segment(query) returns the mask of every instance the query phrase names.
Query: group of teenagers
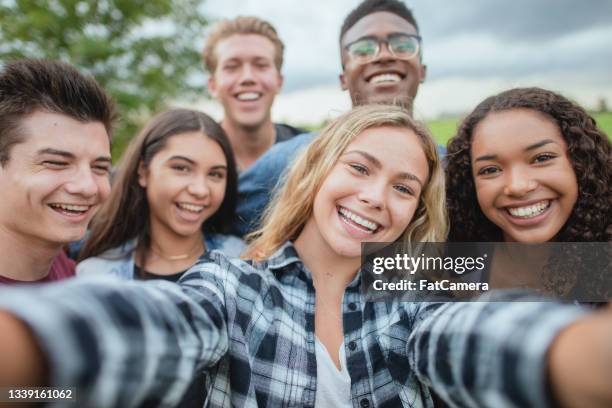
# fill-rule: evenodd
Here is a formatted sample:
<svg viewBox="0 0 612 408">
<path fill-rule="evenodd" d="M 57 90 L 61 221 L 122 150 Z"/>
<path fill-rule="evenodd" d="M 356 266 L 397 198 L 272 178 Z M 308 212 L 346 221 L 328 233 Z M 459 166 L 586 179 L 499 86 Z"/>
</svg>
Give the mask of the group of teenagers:
<svg viewBox="0 0 612 408">
<path fill-rule="evenodd" d="M 25 59 L 7 63 L 0 73 L 0 264 L 0 283 L 10 284 L 0 290 L 0 387 L 44 386 L 75 387 L 78 406 L 343 407 L 547 407 L 604 407 L 612 405 L 612 314 L 607 306 L 595 309 L 543 298 L 525 291 L 493 291 L 477 302 L 366 302 L 361 283 L 362 242 L 515 242 L 529 244 L 552 242 L 611 242 L 612 233 L 612 145 L 583 107 L 554 92 L 539 88 L 513 88 L 483 100 L 462 122 L 446 147 L 437 146 L 426 127 L 412 118 L 412 103 L 426 73 L 418 27 L 410 10 L 397 0 L 365 0 L 347 15 L 341 30 L 342 88 L 349 91 L 354 108 L 311 134 L 270 120 L 270 107 L 280 87 L 283 46 L 271 24 L 251 16 L 221 22 L 209 33 L 203 55 L 211 93 L 222 103 L 226 115 L 220 124 L 199 110 L 173 109 L 156 115 L 129 144 L 111 178 L 110 136 L 115 115 L 112 101 L 95 81 L 64 62 Z M 62 279 L 74 265 L 64 250 L 71 245 L 78 278 Z M 12 285 L 29 282 L 48 282 L 43 285 Z"/>
</svg>

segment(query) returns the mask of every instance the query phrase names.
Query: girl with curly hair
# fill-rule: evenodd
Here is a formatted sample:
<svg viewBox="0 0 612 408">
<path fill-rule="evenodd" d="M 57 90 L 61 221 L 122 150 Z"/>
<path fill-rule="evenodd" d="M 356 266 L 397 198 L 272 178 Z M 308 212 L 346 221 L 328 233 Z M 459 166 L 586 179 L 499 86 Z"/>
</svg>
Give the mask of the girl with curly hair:
<svg viewBox="0 0 612 408">
<path fill-rule="evenodd" d="M 559 94 L 540 88 L 516 88 L 490 97 L 478 105 L 460 126 L 457 136 L 449 142 L 447 157 L 447 201 L 450 223 L 449 241 L 587 242 L 610 241 L 612 234 L 612 191 L 609 186 L 612 179 L 612 150 L 610 141 L 584 109 Z"/>
<path fill-rule="evenodd" d="M 610 248 L 605 246 L 590 245 L 586 248 L 584 242 L 609 242 L 612 235 L 612 193 L 610 187 L 612 176 L 612 150 L 610 141 L 584 109 L 559 94 L 539 88 L 516 88 L 485 99 L 460 125 L 457 136 L 449 142 L 447 157 L 447 199 L 450 225 L 449 242 L 509 242 L 528 243 L 565 242 L 563 246 L 553 244 L 544 246 L 496 245 L 485 279 L 495 287 L 524 287 L 537 288 L 547 294 L 590 303 L 606 300 L 612 287 L 610 272 Z"/>
</svg>

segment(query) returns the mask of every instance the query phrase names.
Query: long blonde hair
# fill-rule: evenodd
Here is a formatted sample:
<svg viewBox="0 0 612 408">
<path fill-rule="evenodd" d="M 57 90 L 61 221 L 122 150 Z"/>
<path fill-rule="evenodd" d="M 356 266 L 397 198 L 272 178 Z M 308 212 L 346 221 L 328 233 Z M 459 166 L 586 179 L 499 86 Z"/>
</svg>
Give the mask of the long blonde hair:
<svg viewBox="0 0 612 408">
<path fill-rule="evenodd" d="M 314 199 L 322 183 L 347 147 L 355 137 L 367 129 L 388 126 L 411 129 L 420 141 L 428 163 L 429 179 L 422 192 L 417 209 L 412 221 L 398 241 L 409 242 L 441 242 L 445 240 L 447 229 L 444 178 L 436 145 L 426 128 L 411 118 L 410 114 L 400 107 L 389 105 L 365 105 L 356 108 L 334 120 L 326 126 L 310 145 L 293 163 L 290 170 L 284 180 L 284 187 L 276 191 L 270 204 L 264 213 L 261 227 L 249 235 L 248 239 L 252 241 L 245 253 L 244 257 L 260 261 L 270 256 L 287 240 L 295 240 L 312 214 Z"/>
</svg>

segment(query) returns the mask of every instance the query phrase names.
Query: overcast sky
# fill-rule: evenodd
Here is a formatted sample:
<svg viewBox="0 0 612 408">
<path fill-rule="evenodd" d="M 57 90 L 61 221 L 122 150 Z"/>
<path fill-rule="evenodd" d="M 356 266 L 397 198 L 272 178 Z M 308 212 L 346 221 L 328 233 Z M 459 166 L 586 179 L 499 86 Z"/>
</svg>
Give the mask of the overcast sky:
<svg viewBox="0 0 612 408">
<path fill-rule="evenodd" d="M 612 103 L 612 0 L 473 0 L 458 2 L 447 0 L 415 0 L 406 2 L 413 11 L 423 37 L 424 61 L 428 66 L 428 78 L 419 91 L 415 106 L 415 114 L 423 118 L 467 112 L 488 95 L 510 87 L 538 85 L 561 92 L 589 108 L 595 107 L 599 98 L 604 97 Z M 340 71 L 338 40 L 339 29 L 346 14 L 358 4 L 360 0 L 256 0 L 207 0 L 203 7 L 204 13 L 214 19 L 250 14 L 269 20 L 277 29 L 286 46 L 285 64 L 283 68 L 285 79 L 284 91 L 277 99 L 273 112 L 275 119 L 304 124 L 317 122 L 350 108 L 349 96 L 339 90 L 338 75 Z M 207 109 L 220 116 L 220 109 L 213 104 L 207 104 Z"/>
</svg>

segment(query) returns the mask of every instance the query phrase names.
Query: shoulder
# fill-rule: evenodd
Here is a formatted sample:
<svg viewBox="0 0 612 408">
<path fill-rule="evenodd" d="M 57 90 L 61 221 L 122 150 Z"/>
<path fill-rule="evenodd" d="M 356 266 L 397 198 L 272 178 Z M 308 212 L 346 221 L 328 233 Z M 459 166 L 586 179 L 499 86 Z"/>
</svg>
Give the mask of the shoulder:
<svg viewBox="0 0 612 408">
<path fill-rule="evenodd" d="M 229 257 L 239 257 L 242 252 L 246 247 L 245 243 L 242 239 L 238 237 L 233 235 L 221 234 L 211 234 L 206 236 L 207 245 L 209 250 L 216 250 L 221 252 Z"/>
<path fill-rule="evenodd" d="M 275 123 L 274 125 L 276 133 L 276 143 L 282 142 L 290 139 L 295 136 L 300 134 L 305 133 L 305 130 L 298 128 L 282 123 Z"/>
<path fill-rule="evenodd" d="M 98 256 L 85 259 L 79 263 L 76 268 L 76 272 L 77 276 L 112 275 L 127 279 L 133 279 L 133 265 L 134 267 L 133 256 L 134 250 L 136 246 L 136 241 L 132 240 L 118 247 L 106 251 Z"/>
</svg>

